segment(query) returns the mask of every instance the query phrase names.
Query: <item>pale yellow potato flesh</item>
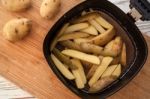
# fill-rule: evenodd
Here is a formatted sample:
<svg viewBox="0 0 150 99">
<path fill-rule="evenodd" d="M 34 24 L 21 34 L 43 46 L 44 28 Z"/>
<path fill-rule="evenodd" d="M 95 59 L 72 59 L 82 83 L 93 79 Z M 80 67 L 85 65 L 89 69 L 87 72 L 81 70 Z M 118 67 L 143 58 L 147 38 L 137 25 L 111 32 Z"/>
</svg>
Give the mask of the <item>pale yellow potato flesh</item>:
<svg viewBox="0 0 150 99">
<path fill-rule="evenodd" d="M 67 67 L 63 65 L 65 64 L 63 64 L 52 54 L 51 53 L 51 57 L 54 63 L 57 68 L 62 74 L 63 76 L 64 74 L 64 78 L 65 77 L 70 80 L 71 80 L 75 79 L 74 75 L 66 68 Z"/>
<path fill-rule="evenodd" d="M 70 60 L 75 64 L 77 64 L 75 65 L 79 68 L 77 69 L 81 77 L 81 79 L 84 85 L 85 83 L 86 85 L 86 81 L 87 82 L 85 74 L 84 69 L 80 61 L 81 60 L 75 59 Z"/>
<path fill-rule="evenodd" d="M 112 76 L 119 77 L 121 74 L 121 64 L 119 64 L 112 74 Z"/>
<path fill-rule="evenodd" d="M 89 39 L 87 38 L 76 38 L 78 39 L 74 39 L 74 42 L 78 44 L 80 44 L 84 42 L 89 42 Z"/>
<path fill-rule="evenodd" d="M 94 28 L 96 27 L 93 27 L 91 24 L 89 27 L 81 30 L 79 31 L 87 33 L 91 35 L 98 35 L 98 31 Z"/>
<path fill-rule="evenodd" d="M 82 23 L 79 23 L 71 25 L 65 30 L 65 33 L 71 33 L 77 31 L 79 31 L 88 27 L 90 25 L 86 22 Z"/>
<path fill-rule="evenodd" d="M 99 23 L 94 20 L 89 20 L 88 22 L 94 27 L 98 30 L 96 31 L 99 31 L 99 33 L 105 33 L 106 30 L 99 24 L 97 24 Z"/>
<path fill-rule="evenodd" d="M 106 70 L 102 75 L 101 78 L 107 77 L 111 76 L 111 75 L 116 68 L 117 68 L 118 64 L 117 65 L 113 65 L 109 66 Z"/>
<path fill-rule="evenodd" d="M 112 57 L 104 57 L 102 60 L 101 64 L 99 65 L 94 74 L 91 78 L 88 83 L 89 85 L 90 86 L 91 86 L 98 81 L 98 80 L 107 68 L 109 64 L 110 64 L 113 59 Z"/>
<path fill-rule="evenodd" d="M 65 49 L 67 50 L 63 50 L 62 53 L 68 56 L 79 59 L 85 61 L 90 62 L 88 63 L 98 64 L 96 65 L 100 64 L 100 61 L 98 57 L 94 55 L 88 54 L 78 51 L 70 49 Z"/>
</svg>

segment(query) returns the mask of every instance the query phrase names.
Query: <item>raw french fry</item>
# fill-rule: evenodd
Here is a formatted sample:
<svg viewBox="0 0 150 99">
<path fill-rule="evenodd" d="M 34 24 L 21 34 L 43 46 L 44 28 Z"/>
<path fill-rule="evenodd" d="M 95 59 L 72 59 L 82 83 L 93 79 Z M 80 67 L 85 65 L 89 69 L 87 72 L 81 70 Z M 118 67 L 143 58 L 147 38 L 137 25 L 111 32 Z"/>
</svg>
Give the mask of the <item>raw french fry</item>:
<svg viewBox="0 0 150 99">
<path fill-rule="evenodd" d="M 102 73 L 101 79 L 107 77 L 111 76 L 111 75 L 116 68 L 117 68 L 118 64 L 117 65 L 113 65 L 109 66 L 103 74 Z"/>
<path fill-rule="evenodd" d="M 67 50 L 63 50 L 62 53 L 68 56 L 79 59 L 85 61 L 90 62 L 88 63 L 98 64 L 96 65 L 100 64 L 100 61 L 98 57 L 93 55 L 87 54 L 79 51 L 68 49 Z"/>
<path fill-rule="evenodd" d="M 120 63 L 114 71 L 113 70 L 112 76 L 119 77 L 121 73 L 121 66 Z"/>
<path fill-rule="evenodd" d="M 112 25 L 103 18 L 100 16 L 99 16 L 94 19 L 102 26 L 107 29 L 109 29 L 113 27 Z"/>
<path fill-rule="evenodd" d="M 103 49 L 102 47 L 92 44 L 88 43 L 80 43 L 80 46 L 83 51 L 83 52 L 97 54 L 101 54 L 101 53 Z"/>
<path fill-rule="evenodd" d="M 84 88 L 84 84 L 82 80 L 80 75 L 79 70 L 72 70 L 72 72 L 75 78 L 75 81 L 77 88 L 81 89 Z"/>
<path fill-rule="evenodd" d="M 90 26 L 84 29 L 83 29 L 79 31 L 83 32 L 93 35 L 98 35 L 98 31 L 91 25 Z"/>
<path fill-rule="evenodd" d="M 73 42 L 69 40 L 65 40 L 67 41 L 61 41 L 60 43 L 61 45 L 70 49 L 74 49 L 79 51 L 83 51 L 82 50 L 79 44 Z"/>
<path fill-rule="evenodd" d="M 85 38 L 76 38 L 78 39 L 74 39 L 74 42 L 78 44 L 79 44 L 83 42 L 89 42 L 89 39 Z"/>
<path fill-rule="evenodd" d="M 78 72 L 80 73 L 81 79 L 84 84 L 86 84 L 87 80 L 86 79 L 85 73 L 82 65 L 80 61 L 81 60 L 75 59 L 70 60 L 75 64 L 76 64 L 76 65 L 78 68 Z"/>
<path fill-rule="evenodd" d="M 69 58 L 70 57 L 66 56 L 59 51 L 58 49 L 54 48 L 53 50 L 53 54 L 63 63 L 67 65 L 70 69 L 77 69 L 78 67 L 74 64 L 72 62 Z"/>
<path fill-rule="evenodd" d="M 105 33 L 100 34 L 92 39 L 91 38 L 90 42 L 95 44 L 98 45 L 102 46 L 106 44 L 110 41 L 112 40 L 112 39 L 115 35 L 115 29 L 113 28 L 111 28 L 106 31 L 105 32 Z"/>
<path fill-rule="evenodd" d="M 110 84 L 114 81 L 115 81 L 116 78 L 111 76 L 107 77 L 106 77 L 99 80 L 90 87 L 89 92 L 93 93 L 98 91 L 104 88 Z"/>
<path fill-rule="evenodd" d="M 119 64 L 120 60 L 120 55 L 116 57 L 115 56 L 112 62 L 111 61 L 111 65 Z"/>
<path fill-rule="evenodd" d="M 67 79 L 71 80 L 75 79 L 75 78 L 71 72 L 57 59 L 52 53 L 51 56 L 51 57 L 54 63 L 58 69 Z"/>
<path fill-rule="evenodd" d="M 127 65 L 126 64 L 126 46 L 124 42 L 121 54 L 121 60 L 120 61 L 123 66 Z"/>
<path fill-rule="evenodd" d="M 105 33 L 105 29 L 99 24 L 94 20 L 89 20 L 88 22 L 100 32 L 98 33 Z"/>
<path fill-rule="evenodd" d="M 110 64 L 113 59 L 112 57 L 104 57 L 102 60 L 101 64 L 99 65 L 94 74 L 91 78 L 88 83 L 89 85 L 90 86 L 91 86 L 98 81 L 98 80 L 107 68 L 109 64 Z"/>
<path fill-rule="evenodd" d="M 82 32 L 74 32 L 66 34 L 65 34 L 61 36 L 58 40 L 59 41 L 61 41 L 73 39 L 84 37 L 88 37 L 89 35 L 89 34 Z"/>
<path fill-rule="evenodd" d="M 103 52 L 102 55 L 106 56 L 110 56 L 115 57 L 120 54 L 122 47 L 122 41 L 121 37 L 117 36 L 119 37 L 117 37 L 113 40 L 108 43 L 105 47 Z"/>
<path fill-rule="evenodd" d="M 57 42 L 58 39 L 64 32 L 69 25 L 69 23 L 66 23 L 61 29 L 58 34 L 54 39 L 50 47 L 50 51 L 52 51 L 55 46 L 56 45 L 58 41 Z"/>
<path fill-rule="evenodd" d="M 79 18 L 72 21 L 70 22 L 73 23 L 79 23 L 84 22 L 95 18 L 100 15 L 98 14 L 100 13 L 94 12 L 90 12 L 88 13 L 87 13 L 84 15 L 80 17 Z"/>
<path fill-rule="evenodd" d="M 86 23 L 79 23 L 68 26 L 68 27 L 65 31 L 65 33 L 70 33 L 81 30 L 82 29 L 84 29 L 88 27 L 89 25 L 89 24 L 85 22 Z"/>
<path fill-rule="evenodd" d="M 90 79 L 93 75 L 98 67 L 98 65 L 93 65 L 90 69 L 87 74 L 87 79 Z"/>
<path fill-rule="evenodd" d="M 90 63 L 85 61 L 81 61 L 82 64 L 84 68 L 85 74 L 87 74 L 90 69 L 91 68 L 93 64 Z"/>
</svg>

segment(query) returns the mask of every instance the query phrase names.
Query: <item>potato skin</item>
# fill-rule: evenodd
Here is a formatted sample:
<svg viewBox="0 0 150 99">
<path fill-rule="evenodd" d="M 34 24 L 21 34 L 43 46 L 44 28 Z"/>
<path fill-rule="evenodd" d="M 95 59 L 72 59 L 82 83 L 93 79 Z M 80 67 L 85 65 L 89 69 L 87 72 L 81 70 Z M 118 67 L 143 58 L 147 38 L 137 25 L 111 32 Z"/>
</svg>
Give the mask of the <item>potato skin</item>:
<svg viewBox="0 0 150 99">
<path fill-rule="evenodd" d="M 59 1 L 61 0 L 43 0 L 43 1 L 40 8 L 40 14 L 43 18 L 48 19 L 52 19 L 50 18 L 54 17 L 55 14 L 59 11 L 61 2 Z"/>
<path fill-rule="evenodd" d="M 5 8 L 6 9 L 9 11 L 18 12 L 19 11 L 23 11 L 31 6 L 31 0 L 1 0 L 2 4 Z"/>
<path fill-rule="evenodd" d="M 13 19 L 6 23 L 3 29 L 3 34 L 4 38 L 6 38 L 8 40 L 13 42 L 21 39 L 28 34 L 31 28 L 31 21 L 30 20 L 25 18 L 20 18 L 22 19 Z"/>
</svg>

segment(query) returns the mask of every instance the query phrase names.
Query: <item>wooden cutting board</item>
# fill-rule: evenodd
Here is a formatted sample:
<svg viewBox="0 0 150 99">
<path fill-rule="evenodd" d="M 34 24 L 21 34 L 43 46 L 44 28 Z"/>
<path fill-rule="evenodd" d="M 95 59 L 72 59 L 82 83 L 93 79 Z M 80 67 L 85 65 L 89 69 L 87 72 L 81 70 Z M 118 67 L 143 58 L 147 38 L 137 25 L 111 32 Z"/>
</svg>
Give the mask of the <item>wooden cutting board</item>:
<svg viewBox="0 0 150 99">
<path fill-rule="evenodd" d="M 53 19 L 48 21 L 41 18 L 39 14 L 39 8 L 42 0 L 32 0 L 33 6 L 27 11 L 19 13 L 14 13 L 6 11 L 1 5 L 0 8 L 0 74 L 7 78 L 13 82 L 18 85 L 23 89 L 26 90 L 32 94 L 36 97 L 40 99 L 79 99 L 79 97 L 77 96 L 64 86 L 55 75 L 49 67 L 44 57 L 42 49 L 43 43 L 43 41 L 47 33 L 54 23 L 66 12 L 70 9 L 77 4 L 81 2 L 81 0 L 61 0 L 62 2 L 61 10 L 57 16 Z M 147 60 L 147 62 L 142 70 L 135 79 L 120 91 L 114 95 L 109 98 L 112 99 L 121 99 L 119 98 L 126 99 L 146 99 L 150 98 L 150 83 L 149 85 L 150 79 L 150 68 L 149 66 L 150 64 Z M 3 38 L 1 34 L 2 33 L 2 29 L 4 25 L 7 21 L 17 17 L 25 17 L 31 19 L 33 23 L 32 30 L 32 32 L 24 39 L 20 41 L 15 43 L 11 43 Z M 146 37 L 147 41 L 150 47 L 150 38 Z"/>
</svg>

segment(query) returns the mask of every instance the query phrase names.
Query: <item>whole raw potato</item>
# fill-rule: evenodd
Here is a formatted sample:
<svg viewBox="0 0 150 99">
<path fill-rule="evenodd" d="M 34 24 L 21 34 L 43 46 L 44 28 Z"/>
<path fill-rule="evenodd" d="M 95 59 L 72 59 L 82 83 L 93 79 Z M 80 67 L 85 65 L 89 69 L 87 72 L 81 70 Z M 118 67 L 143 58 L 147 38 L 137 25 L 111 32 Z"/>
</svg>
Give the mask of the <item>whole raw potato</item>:
<svg viewBox="0 0 150 99">
<path fill-rule="evenodd" d="M 16 11 L 14 12 L 18 11 L 22 11 L 30 7 L 31 5 L 31 0 L 1 0 L 2 4 L 7 10 L 12 11 Z"/>
<path fill-rule="evenodd" d="M 40 14 L 43 18 L 48 19 L 52 18 L 57 12 L 58 14 L 58 12 L 60 8 L 60 3 L 61 5 L 60 0 L 43 0 L 43 1 L 40 8 Z"/>
<path fill-rule="evenodd" d="M 24 37 L 30 32 L 31 26 L 31 21 L 29 19 L 23 18 L 19 18 L 21 19 L 13 19 L 6 23 L 3 29 L 3 34 L 4 38 L 5 38 L 10 41 L 14 41 L 12 42 L 19 40 L 24 38 L 22 37 Z"/>
</svg>

